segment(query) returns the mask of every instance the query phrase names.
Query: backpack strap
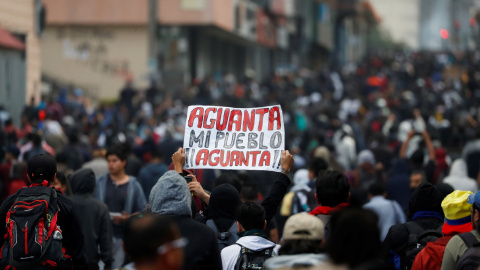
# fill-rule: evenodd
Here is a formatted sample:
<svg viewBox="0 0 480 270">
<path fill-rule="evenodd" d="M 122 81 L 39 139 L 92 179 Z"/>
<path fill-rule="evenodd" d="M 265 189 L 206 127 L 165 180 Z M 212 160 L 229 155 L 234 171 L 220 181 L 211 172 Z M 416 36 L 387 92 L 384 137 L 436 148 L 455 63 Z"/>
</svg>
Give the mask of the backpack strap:
<svg viewBox="0 0 480 270">
<path fill-rule="evenodd" d="M 466 232 L 466 233 L 459 234 L 459 236 L 467 246 L 467 248 L 470 248 L 479 243 L 478 239 L 470 232 Z"/>
<path fill-rule="evenodd" d="M 241 270 L 242 266 L 241 262 L 243 261 L 241 260 L 246 260 L 248 259 L 247 255 L 248 251 L 248 249 L 242 245 L 237 243 L 234 243 L 240 247 L 240 250 L 238 258 L 234 268 L 234 270 Z"/>
<path fill-rule="evenodd" d="M 220 231 L 217 224 L 216 224 L 215 220 L 211 219 L 213 220 L 211 220 L 216 230 L 216 234 L 218 239 L 223 240 L 224 240 L 230 237 L 231 233 L 231 230 L 232 226 L 236 223 L 235 219 L 232 223 L 228 228 L 228 230 L 224 231 Z"/>
</svg>

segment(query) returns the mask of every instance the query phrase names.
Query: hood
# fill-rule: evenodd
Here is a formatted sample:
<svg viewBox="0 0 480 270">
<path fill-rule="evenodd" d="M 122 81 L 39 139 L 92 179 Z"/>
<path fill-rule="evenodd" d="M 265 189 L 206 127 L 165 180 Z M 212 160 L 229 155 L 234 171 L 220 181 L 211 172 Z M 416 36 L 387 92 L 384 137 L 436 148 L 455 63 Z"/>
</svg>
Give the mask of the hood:
<svg viewBox="0 0 480 270">
<path fill-rule="evenodd" d="M 211 218 L 215 219 L 223 217 L 232 220 L 236 220 L 236 211 L 237 207 L 241 204 L 241 200 L 238 192 L 235 187 L 229 184 L 222 184 L 215 188 L 214 188 L 210 196 L 209 205 L 209 210 Z"/>
<path fill-rule="evenodd" d="M 458 159 L 454 161 L 451 168 L 449 176 L 452 176 L 460 178 L 467 178 L 467 169 L 465 161 L 462 159 Z"/>
<path fill-rule="evenodd" d="M 301 190 L 305 190 L 309 192 L 311 189 L 308 185 L 310 181 L 309 178 L 309 173 L 307 169 L 299 169 L 294 175 L 294 179 L 293 177 L 294 186 L 289 190 L 292 192 Z"/>
<path fill-rule="evenodd" d="M 86 168 L 85 169 L 81 169 L 72 174 L 69 178 L 71 188 L 74 195 L 87 194 L 92 194 L 94 191 L 96 184 L 96 179 L 93 170 Z"/>
<path fill-rule="evenodd" d="M 416 212 L 421 211 L 432 211 L 438 213 L 443 216 L 444 214 L 442 209 L 441 204 L 445 196 L 433 185 L 429 183 L 422 183 L 419 187 L 414 190 L 410 198 L 409 205 L 409 218 L 411 219 Z"/>
<path fill-rule="evenodd" d="M 151 190 L 149 201 L 151 205 L 151 211 L 158 214 L 178 216 L 192 216 L 191 205 L 192 198 L 186 181 L 180 174 L 175 171 L 167 171 L 157 182 Z"/>
<path fill-rule="evenodd" d="M 365 150 L 363 150 L 359 153 L 357 161 L 357 166 L 359 166 L 365 164 L 370 164 L 373 166 L 377 165 L 376 164 L 375 157 L 372 151 L 371 151 L 367 149 Z"/>
<path fill-rule="evenodd" d="M 405 159 L 398 159 L 398 160 L 394 162 L 394 164 L 392 168 L 392 177 L 394 177 L 398 175 L 407 175 L 407 177 L 409 172 L 409 168 L 408 164 Z"/>
<path fill-rule="evenodd" d="M 327 261 L 329 257 L 325 254 L 308 254 L 285 255 L 269 258 L 265 263 L 267 269 L 289 268 L 297 266 L 315 266 Z"/>
<path fill-rule="evenodd" d="M 275 243 L 268 240 L 262 237 L 258 236 L 244 236 L 239 239 L 236 243 L 245 247 L 252 250 L 257 251 L 262 250 L 268 248 L 275 247 L 276 245 Z"/>
</svg>

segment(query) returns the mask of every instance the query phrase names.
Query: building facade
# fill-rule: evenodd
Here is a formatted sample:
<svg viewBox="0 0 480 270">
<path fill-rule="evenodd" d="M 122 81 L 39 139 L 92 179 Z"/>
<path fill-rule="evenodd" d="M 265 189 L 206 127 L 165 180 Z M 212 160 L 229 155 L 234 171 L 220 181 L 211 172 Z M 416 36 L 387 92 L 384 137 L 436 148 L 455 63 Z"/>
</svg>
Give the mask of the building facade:
<svg viewBox="0 0 480 270">
<path fill-rule="evenodd" d="M 158 30 L 155 36 L 158 40 L 155 60 L 163 86 L 170 91 L 180 90 L 195 79 L 202 79 L 208 76 L 218 80 L 230 74 L 241 80 L 248 74 L 260 79 L 280 70 L 289 70 L 301 67 L 316 69 L 328 66 L 338 52 L 336 36 L 345 23 L 336 16 L 344 11 L 337 12 L 343 0 L 158 0 L 157 13 Z M 150 75 L 149 51 L 148 12 L 149 0 L 86 0 L 80 1 L 58 0 L 44 0 L 47 10 L 47 26 L 43 40 L 42 55 L 42 71 L 46 77 L 80 87 L 92 96 L 100 99 L 115 98 L 126 80 L 133 79 L 135 86 L 142 88 L 148 87 Z M 359 58 L 365 50 L 360 36 L 357 43 L 351 41 L 339 54 L 344 62 L 353 61 Z M 351 4 L 360 7 L 359 11 L 344 17 L 348 18 L 365 17 L 361 4 L 365 1 L 355 0 Z M 357 28 L 345 30 L 345 35 L 363 35 Z M 369 20 L 360 19 L 346 24 L 365 23 Z"/>
<path fill-rule="evenodd" d="M 40 51 L 41 41 L 40 39 L 43 7 L 41 0 L 26 0 L 18 1 L 0 0 L 0 27 L 4 37 L 10 36 L 24 47 L 0 45 L 0 105 L 3 105 L 11 115 L 15 123 L 19 123 L 22 110 L 26 102 L 29 102 L 32 97 L 38 101 L 41 95 L 40 91 L 41 81 L 41 66 Z"/>
</svg>

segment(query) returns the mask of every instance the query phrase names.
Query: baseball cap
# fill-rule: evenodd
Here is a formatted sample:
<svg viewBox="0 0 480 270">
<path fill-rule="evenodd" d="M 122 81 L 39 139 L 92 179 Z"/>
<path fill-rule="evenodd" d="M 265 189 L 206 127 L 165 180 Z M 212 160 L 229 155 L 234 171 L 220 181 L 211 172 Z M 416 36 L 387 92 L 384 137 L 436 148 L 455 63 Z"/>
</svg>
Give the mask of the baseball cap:
<svg viewBox="0 0 480 270">
<path fill-rule="evenodd" d="M 28 174 L 32 180 L 51 180 L 51 179 L 57 171 L 56 163 L 54 158 L 48 154 L 38 154 L 29 159 L 27 163 L 28 170 Z"/>
<path fill-rule="evenodd" d="M 286 240 L 296 240 L 300 239 L 309 240 L 320 240 L 324 239 L 324 225 L 322 221 L 317 217 L 310 215 L 306 213 L 300 213 L 292 216 L 287 220 L 284 228 L 283 239 Z"/>
</svg>

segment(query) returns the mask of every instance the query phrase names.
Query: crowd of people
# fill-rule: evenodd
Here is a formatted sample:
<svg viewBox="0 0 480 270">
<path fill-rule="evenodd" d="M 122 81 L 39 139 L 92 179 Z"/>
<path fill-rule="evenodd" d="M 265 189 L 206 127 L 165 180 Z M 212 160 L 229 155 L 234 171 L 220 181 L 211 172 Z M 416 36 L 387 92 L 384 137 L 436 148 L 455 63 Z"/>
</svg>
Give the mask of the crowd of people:
<svg viewBox="0 0 480 270">
<path fill-rule="evenodd" d="M 26 260 L 30 270 L 34 262 L 41 262 L 43 267 L 85 269 L 297 269 L 419 269 L 473 269 L 478 266 L 478 244 L 480 240 L 480 133 L 478 104 L 480 100 L 480 53 L 383 52 L 367 56 L 362 62 L 316 72 L 302 70 L 277 72 L 261 83 L 251 72 L 239 81 L 232 75 L 195 81 L 183 91 L 170 91 L 153 83 L 144 91 L 138 91 L 131 81 L 122 89 L 117 104 L 101 103 L 94 107 L 81 89 L 63 89 L 55 96 L 45 97 L 40 104 L 28 103 L 17 126 L 5 112 L 0 112 L 0 191 L 1 195 L 0 220 L 6 219 L 6 226 L 0 226 L 4 237 L 0 266 L 22 269 Z M 182 149 L 187 106 L 196 104 L 238 107 L 257 107 L 280 104 L 284 113 L 286 150 L 282 154 L 280 172 L 200 170 L 184 169 L 185 153 Z M 44 199 L 46 207 L 40 212 L 50 216 L 47 224 L 41 215 L 27 221 L 19 209 L 36 209 L 43 206 Z M 49 239 L 62 239 L 62 255 L 41 253 L 52 248 Z M 34 255 L 16 258 L 19 251 Z M 39 254 L 35 249 L 35 243 L 42 247 Z"/>
</svg>

